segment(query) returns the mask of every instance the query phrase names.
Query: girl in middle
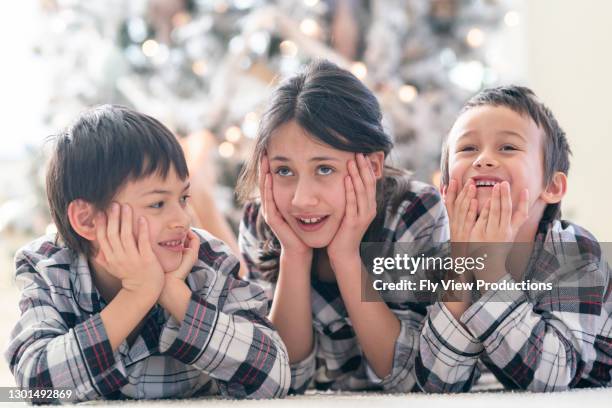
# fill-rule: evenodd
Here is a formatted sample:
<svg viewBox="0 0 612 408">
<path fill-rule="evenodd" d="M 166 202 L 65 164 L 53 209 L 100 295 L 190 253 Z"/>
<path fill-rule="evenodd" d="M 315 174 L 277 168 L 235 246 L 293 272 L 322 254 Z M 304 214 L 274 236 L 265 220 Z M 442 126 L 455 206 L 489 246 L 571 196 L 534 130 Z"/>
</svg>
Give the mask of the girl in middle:
<svg viewBox="0 0 612 408">
<path fill-rule="evenodd" d="M 420 333 L 426 314 L 425 305 L 406 301 L 389 300 L 379 296 L 379 301 L 365 301 L 362 297 L 362 261 L 359 246 L 365 242 L 409 242 L 416 255 L 449 238 L 446 210 L 435 187 L 409 179 L 409 173 L 384 164 L 393 146 L 381 123 L 382 114 L 375 96 L 351 73 L 329 62 L 320 61 L 312 64 L 302 73 L 291 78 L 276 89 L 261 121 L 253 154 L 242 173 L 237 190 L 239 196 L 246 204 L 239 232 L 239 247 L 248 267 L 247 278 L 263 286 L 272 305 L 269 317 L 287 346 L 292 370 L 291 392 L 301 393 L 312 383 L 317 389 L 356 390 L 374 389 L 397 392 L 411 391 L 416 383 L 414 364 L 419 354 Z M 253 193 L 259 187 L 259 199 L 254 199 Z"/>
</svg>

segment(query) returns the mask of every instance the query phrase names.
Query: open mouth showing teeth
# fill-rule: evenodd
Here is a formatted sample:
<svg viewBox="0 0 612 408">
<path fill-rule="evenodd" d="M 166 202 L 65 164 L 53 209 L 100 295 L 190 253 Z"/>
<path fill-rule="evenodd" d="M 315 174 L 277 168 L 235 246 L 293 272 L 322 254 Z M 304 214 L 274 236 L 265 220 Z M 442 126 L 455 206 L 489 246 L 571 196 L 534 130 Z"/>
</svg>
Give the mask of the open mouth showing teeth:
<svg viewBox="0 0 612 408">
<path fill-rule="evenodd" d="M 183 241 L 181 240 L 174 240 L 172 241 L 167 241 L 159 243 L 160 246 L 171 247 L 175 247 L 183 244 Z"/>
<path fill-rule="evenodd" d="M 310 218 L 298 218 L 298 221 L 303 224 L 310 225 L 317 224 L 321 222 L 327 218 L 329 216 L 322 216 L 324 217 Z"/>
<path fill-rule="evenodd" d="M 496 181 L 480 180 L 478 181 L 476 181 L 476 187 L 492 187 L 497 184 L 499 184 L 500 183 Z"/>
</svg>

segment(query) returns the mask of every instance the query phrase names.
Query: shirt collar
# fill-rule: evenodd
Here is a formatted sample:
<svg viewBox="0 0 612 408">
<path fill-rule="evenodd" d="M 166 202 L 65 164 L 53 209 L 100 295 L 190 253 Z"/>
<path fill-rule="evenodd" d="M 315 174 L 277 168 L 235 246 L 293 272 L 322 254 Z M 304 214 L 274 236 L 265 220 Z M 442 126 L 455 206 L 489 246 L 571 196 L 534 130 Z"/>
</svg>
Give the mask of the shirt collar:
<svg viewBox="0 0 612 408">
<path fill-rule="evenodd" d="M 98 312 L 101 308 L 100 297 L 98 292 L 93 283 L 93 277 L 87 257 L 83 254 L 78 254 L 76 261 L 72 266 L 71 275 L 71 282 L 75 299 L 81 309 L 91 313 Z"/>
</svg>

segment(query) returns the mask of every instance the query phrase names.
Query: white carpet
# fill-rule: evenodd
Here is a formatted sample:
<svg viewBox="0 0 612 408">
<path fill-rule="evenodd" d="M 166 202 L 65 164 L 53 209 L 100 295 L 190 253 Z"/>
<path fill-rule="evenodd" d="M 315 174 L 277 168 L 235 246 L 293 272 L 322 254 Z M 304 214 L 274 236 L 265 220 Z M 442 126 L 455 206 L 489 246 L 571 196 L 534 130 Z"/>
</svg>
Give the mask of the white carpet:
<svg viewBox="0 0 612 408">
<path fill-rule="evenodd" d="M 487 391 L 464 394 L 438 395 L 414 393 L 408 394 L 389 395 L 368 393 L 319 393 L 301 396 L 293 396 L 282 400 L 244 401 L 209 399 L 170 401 L 96 402 L 86 404 L 110 406 L 140 405 L 153 406 L 158 408 L 184 406 L 208 406 L 218 408 L 228 407 L 235 408 L 243 407 L 290 408 L 308 407 L 327 408 L 375 408 L 379 407 L 390 408 L 435 408 L 439 407 L 462 408 L 526 408 L 530 407 L 579 408 L 612 407 L 612 388 L 602 389 L 573 390 L 568 392 L 552 393 L 496 392 Z"/>
</svg>

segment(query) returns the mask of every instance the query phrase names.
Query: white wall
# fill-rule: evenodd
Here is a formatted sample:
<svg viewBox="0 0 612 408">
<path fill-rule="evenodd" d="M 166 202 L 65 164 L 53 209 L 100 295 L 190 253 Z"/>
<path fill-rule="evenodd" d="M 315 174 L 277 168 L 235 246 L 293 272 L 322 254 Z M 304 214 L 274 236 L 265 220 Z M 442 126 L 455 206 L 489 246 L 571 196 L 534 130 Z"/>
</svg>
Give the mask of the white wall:
<svg viewBox="0 0 612 408">
<path fill-rule="evenodd" d="M 571 162 L 568 193 L 563 204 L 564 217 L 586 227 L 601 241 L 612 242 L 612 144 L 612 23 L 612 1 L 590 0 L 533 0 L 525 2 L 525 32 L 527 67 L 527 82 L 552 110 L 566 132 L 573 152 Z"/>
</svg>

